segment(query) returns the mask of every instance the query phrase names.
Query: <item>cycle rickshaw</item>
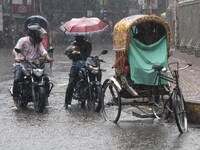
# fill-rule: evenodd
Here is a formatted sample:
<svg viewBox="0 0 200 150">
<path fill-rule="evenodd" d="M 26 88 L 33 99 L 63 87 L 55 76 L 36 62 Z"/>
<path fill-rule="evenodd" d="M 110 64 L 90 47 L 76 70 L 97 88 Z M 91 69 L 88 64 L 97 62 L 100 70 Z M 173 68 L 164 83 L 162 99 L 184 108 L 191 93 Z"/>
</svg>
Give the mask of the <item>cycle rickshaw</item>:
<svg viewBox="0 0 200 150">
<path fill-rule="evenodd" d="M 159 118 L 169 118 L 170 114 L 174 114 L 175 119 L 179 130 L 181 133 L 187 131 L 187 118 L 185 102 L 179 86 L 178 78 L 179 76 L 179 64 L 176 62 L 168 63 L 168 59 L 170 55 L 170 48 L 172 39 L 172 35 L 170 27 L 164 19 L 155 15 L 134 15 L 125 18 L 116 23 L 113 33 L 113 49 L 115 53 L 115 62 L 113 66 L 115 73 L 112 77 L 108 78 L 104 81 L 102 89 L 103 93 L 102 102 L 102 112 L 105 119 L 117 123 L 120 117 L 122 110 L 122 106 L 129 105 L 137 107 L 141 106 L 150 107 L 152 116 Z M 190 66 L 188 64 L 184 69 Z"/>
</svg>

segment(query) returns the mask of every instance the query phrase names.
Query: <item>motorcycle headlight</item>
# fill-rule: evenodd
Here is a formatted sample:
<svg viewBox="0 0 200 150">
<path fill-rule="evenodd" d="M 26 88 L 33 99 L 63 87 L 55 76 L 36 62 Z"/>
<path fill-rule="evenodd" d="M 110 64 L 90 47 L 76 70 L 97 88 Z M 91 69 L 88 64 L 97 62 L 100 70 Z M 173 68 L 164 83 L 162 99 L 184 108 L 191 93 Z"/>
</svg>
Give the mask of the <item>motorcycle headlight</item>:
<svg viewBox="0 0 200 150">
<path fill-rule="evenodd" d="M 98 67 L 94 67 L 90 65 L 89 66 L 89 70 L 92 72 L 90 73 L 97 74 L 99 69 Z"/>
<path fill-rule="evenodd" d="M 40 77 L 43 73 L 44 70 L 42 69 L 33 69 L 33 73 L 38 77 Z"/>
<path fill-rule="evenodd" d="M 89 65 L 88 66 L 89 70 L 92 70 L 93 66 Z"/>
</svg>

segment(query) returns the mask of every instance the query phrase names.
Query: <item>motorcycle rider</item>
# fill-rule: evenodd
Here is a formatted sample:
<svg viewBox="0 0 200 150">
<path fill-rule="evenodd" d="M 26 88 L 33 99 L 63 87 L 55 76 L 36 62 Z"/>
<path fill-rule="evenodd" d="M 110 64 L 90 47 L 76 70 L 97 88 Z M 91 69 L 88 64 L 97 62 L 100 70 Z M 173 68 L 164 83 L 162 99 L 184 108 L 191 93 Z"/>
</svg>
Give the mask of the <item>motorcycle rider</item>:
<svg viewBox="0 0 200 150">
<path fill-rule="evenodd" d="M 50 57 L 42 44 L 42 35 L 46 33 L 46 32 L 42 27 L 37 24 L 32 24 L 34 25 L 29 25 L 27 31 L 27 36 L 20 38 L 17 43 L 13 50 L 13 54 L 15 62 L 14 73 L 13 92 L 13 97 L 14 105 L 12 109 L 17 111 L 18 107 L 19 92 L 18 83 L 23 79 L 24 75 L 24 74 L 22 70 L 23 64 L 20 62 L 25 58 L 21 55 L 24 54 L 25 56 L 27 61 L 33 61 L 38 55 L 39 53 L 42 57 L 43 56 L 50 62 L 54 60 L 54 59 Z M 22 54 L 16 52 L 15 49 L 20 49 L 22 53 Z M 47 84 L 49 80 L 47 76 L 46 79 Z M 48 105 L 48 99 L 46 102 L 46 105 Z"/>
<path fill-rule="evenodd" d="M 75 36 L 75 41 L 72 42 L 70 46 L 66 49 L 65 55 L 67 55 L 72 61 L 72 65 L 70 71 L 69 77 L 69 81 L 68 86 L 66 90 L 65 101 L 65 107 L 67 110 L 69 104 L 70 106 L 71 104 L 73 94 L 74 88 L 78 79 L 78 69 L 76 67 L 76 63 L 81 60 L 86 60 L 88 56 L 90 56 L 92 48 L 92 46 L 90 42 L 83 37 L 85 36 Z M 85 105 L 84 101 L 81 105 L 82 105 L 83 108 Z"/>
</svg>

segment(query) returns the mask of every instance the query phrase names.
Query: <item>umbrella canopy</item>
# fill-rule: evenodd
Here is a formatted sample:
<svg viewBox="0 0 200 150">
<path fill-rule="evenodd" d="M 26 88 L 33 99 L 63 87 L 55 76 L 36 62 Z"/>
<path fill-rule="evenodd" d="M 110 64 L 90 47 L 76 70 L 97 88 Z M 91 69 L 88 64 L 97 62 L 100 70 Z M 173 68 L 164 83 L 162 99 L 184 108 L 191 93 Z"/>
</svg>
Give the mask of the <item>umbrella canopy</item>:
<svg viewBox="0 0 200 150">
<path fill-rule="evenodd" d="M 25 27 L 27 30 L 27 26 L 30 24 L 38 23 L 40 26 L 46 30 L 48 29 L 48 21 L 42 16 L 38 15 L 35 15 L 28 17 L 25 22 Z"/>
<path fill-rule="evenodd" d="M 81 18 L 73 18 L 69 21 L 65 22 L 64 24 L 60 26 L 60 29 L 67 34 L 78 35 L 85 35 L 89 34 L 89 35 L 91 34 L 100 32 L 106 29 L 108 26 L 107 24 L 98 18 L 94 17 L 90 18 L 83 17 Z"/>
</svg>

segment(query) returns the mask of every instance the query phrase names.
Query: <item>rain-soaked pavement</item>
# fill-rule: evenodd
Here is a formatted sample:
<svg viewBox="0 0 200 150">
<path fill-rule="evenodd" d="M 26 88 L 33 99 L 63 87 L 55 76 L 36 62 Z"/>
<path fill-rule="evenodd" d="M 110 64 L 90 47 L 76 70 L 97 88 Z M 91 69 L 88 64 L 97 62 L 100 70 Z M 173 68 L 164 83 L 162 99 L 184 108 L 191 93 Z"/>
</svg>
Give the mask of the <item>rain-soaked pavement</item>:
<svg viewBox="0 0 200 150">
<path fill-rule="evenodd" d="M 36 113 L 33 108 L 32 104 L 28 105 L 28 109 L 25 111 L 17 111 L 15 112 L 11 110 L 12 102 L 12 98 L 8 91 L 8 87 L 12 85 L 12 81 L 13 77 L 12 72 L 12 65 L 13 61 L 11 55 L 11 49 L 1 49 L 0 62 L 0 150 L 21 150 L 26 149 L 33 150 L 37 149 L 44 150 L 50 149 L 67 150 L 145 150 L 159 150 L 163 149 L 170 150 L 174 149 L 183 150 L 187 150 L 189 149 L 196 150 L 200 149 L 200 145 L 199 141 L 200 135 L 199 128 L 189 125 L 189 132 L 180 135 L 176 126 L 173 122 L 168 123 L 162 122 L 156 119 L 144 119 L 135 117 L 129 114 L 124 118 L 120 119 L 119 123 L 115 124 L 105 121 L 100 113 L 92 113 L 84 109 L 78 108 L 77 102 L 74 100 L 72 107 L 68 110 L 63 109 L 65 92 L 67 86 L 70 61 L 63 56 L 64 50 L 61 48 L 56 48 L 55 52 L 53 70 L 50 76 L 50 78 L 55 84 L 49 99 L 51 107 L 45 110 L 43 114 Z M 109 49 L 109 53 L 101 58 L 104 58 L 107 63 L 101 67 L 108 70 L 103 75 L 103 79 L 114 74 L 110 69 L 114 61 L 114 54 L 111 49 L 110 45 L 104 45 L 100 47 L 93 46 L 94 50 L 92 54 L 97 54 L 100 49 Z"/>
</svg>

